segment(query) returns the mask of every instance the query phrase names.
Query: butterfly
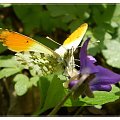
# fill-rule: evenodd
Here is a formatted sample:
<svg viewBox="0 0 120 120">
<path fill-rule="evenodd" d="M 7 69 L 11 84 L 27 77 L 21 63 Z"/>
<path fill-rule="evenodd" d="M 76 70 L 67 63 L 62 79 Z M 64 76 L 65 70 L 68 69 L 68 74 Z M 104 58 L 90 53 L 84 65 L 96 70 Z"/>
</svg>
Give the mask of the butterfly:
<svg viewBox="0 0 120 120">
<path fill-rule="evenodd" d="M 64 66 L 65 67 L 68 74 L 71 74 L 73 70 L 74 66 L 74 57 L 73 53 L 76 49 L 80 43 L 88 27 L 88 23 L 84 23 L 69 36 L 58 49 L 55 50 L 55 51 L 31 38 L 16 32 L 7 30 L 8 29 L 2 30 L 4 29 L 0 29 L 0 42 L 2 42 L 4 46 L 7 46 L 9 50 L 16 52 L 18 57 L 17 56 L 18 61 L 22 61 L 24 65 L 26 62 L 29 67 L 34 67 L 38 70 L 39 74 L 51 73 L 55 71 L 59 71 L 57 70 L 60 69 L 64 70 Z"/>
</svg>

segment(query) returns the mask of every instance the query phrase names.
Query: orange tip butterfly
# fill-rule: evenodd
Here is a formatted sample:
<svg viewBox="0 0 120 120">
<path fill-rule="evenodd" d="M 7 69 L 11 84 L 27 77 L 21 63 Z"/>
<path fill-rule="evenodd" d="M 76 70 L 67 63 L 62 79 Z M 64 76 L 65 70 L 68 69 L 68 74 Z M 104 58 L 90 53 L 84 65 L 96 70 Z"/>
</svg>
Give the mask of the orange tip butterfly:
<svg viewBox="0 0 120 120">
<path fill-rule="evenodd" d="M 7 46 L 10 50 L 18 53 L 23 52 L 30 52 L 28 51 L 39 53 L 44 55 L 42 56 L 41 54 L 39 58 L 38 57 L 40 63 L 45 65 L 44 68 L 46 71 L 50 71 L 51 69 L 51 67 L 55 67 L 57 63 L 59 63 L 59 59 L 63 60 L 62 61 L 60 64 L 63 63 L 65 66 L 64 62 L 66 62 L 67 63 L 65 67 L 68 74 L 72 74 L 71 73 L 74 68 L 74 58 L 73 53 L 76 49 L 80 43 L 84 35 L 85 34 L 88 27 L 88 24 L 86 23 L 84 23 L 69 36 L 59 48 L 54 51 L 48 47 L 38 42 L 31 38 L 16 32 L 7 30 L 0 29 L 0 42 L 2 42 L 4 46 Z M 45 69 L 46 64 L 48 64 L 48 65 Z M 53 62 L 51 65 L 51 61 L 53 60 Z M 29 55 L 33 57 L 33 52 L 32 55 Z M 45 60 L 47 61 L 45 64 Z M 40 67 L 43 66 L 42 64 Z M 19 54 L 20 56 L 22 55 L 20 54 Z M 36 58 L 35 54 L 34 55 Z M 53 70 L 52 72 L 54 72 Z"/>
</svg>

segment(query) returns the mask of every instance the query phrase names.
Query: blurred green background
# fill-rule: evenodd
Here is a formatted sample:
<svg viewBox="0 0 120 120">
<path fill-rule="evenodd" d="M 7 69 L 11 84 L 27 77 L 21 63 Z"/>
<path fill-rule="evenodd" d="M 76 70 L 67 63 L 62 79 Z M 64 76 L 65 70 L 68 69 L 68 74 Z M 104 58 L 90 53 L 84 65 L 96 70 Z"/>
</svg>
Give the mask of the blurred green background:
<svg viewBox="0 0 120 120">
<path fill-rule="evenodd" d="M 120 74 L 120 15 L 120 4 L 0 4 L 0 28 L 12 30 L 23 34 L 29 36 L 53 49 L 57 48 L 59 46 L 46 38 L 48 36 L 57 42 L 62 44 L 65 39 L 77 28 L 83 23 L 88 23 L 89 27 L 85 35 L 84 40 L 88 37 L 91 37 L 91 42 L 89 45 L 89 53 L 95 57 L 100 65 L 107 67 Z M 1 69 L 0 76 L 3 80 L 0 85 L 0 108 L 1 106 L 0 113 L 2 115 L 7 115 L 5 114 L 12 115 L 18 115 L 25 114 L 23 115 L 31 114 L 35 111 L 39 103 L 38 93 L 38 89 L 34 88 L 28 92 L 25 96 L 19 97 L 15 97 L 11 91 L 13 92 L 10 87 L 6 86 L 9 83 L 4 82 L 4 78 L 16 73 L 16 69 L 10 69 L 6 72 L 6 70 L 2 71 L 8 61 L 3 61 L 7 58 L 1 57 L 0 64 Z M 86 111 L 81 114 L 93 114 L 91 115 L 100 114 L 120 114 L 118 105 L 120 104 L 118 100 L 115 104 L 111 103 L 110 105 L 106 105 L 104 110 L 100 111 L 89 107 Z M 7 56 L 5 55 L 13 54 L 0 44 L 0 55 Z M 67 110 L 63 108 L 61 114 L 72 114 L 75 108 Z M 15 66 L 13 61 L 9 61 L 8 67 Z M 113 111 L 112 106 L 118 106 Z M 5 77 L 5 73 L 10 73 L 6 75 Z M 20 107 L 25 108 L 21 110 Z M 10 80 L 14 78 L 9 78 Z M 34 93 L 30 91 L 34 91 Z M 26 75 L 26 70 L 25 73 Z M 4 94 L 4 99 L 3 97 Z"/>
</svg>

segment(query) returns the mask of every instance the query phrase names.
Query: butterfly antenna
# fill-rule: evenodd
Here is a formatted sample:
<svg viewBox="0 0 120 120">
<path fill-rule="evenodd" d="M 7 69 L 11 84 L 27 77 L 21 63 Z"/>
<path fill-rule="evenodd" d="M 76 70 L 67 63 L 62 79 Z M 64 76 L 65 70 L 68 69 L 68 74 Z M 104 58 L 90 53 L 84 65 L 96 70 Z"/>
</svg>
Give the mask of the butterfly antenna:
<svg viewBox="0 0 120 120">
<path fill-rule="evenodd" d="M 95 41 L 91 41 L 90 44 L 96 44 L 100 42 L 99 40 Z"/>
<path fill-rule="evenodd" d="M 71 64 L 71 67 L 73 65 L 80 68 L 80 66 L 76 64 Z"/>
<path fill-rule="evenodd" d="M 61 45 L 61 44 L 55 41 L 51 38 L 47 36 L 46 38 L 59 45 L 60 47 Z"/>
<path fill-rule="evenodd" d="M 81 61 L 78 59 L 73 59 L 76 61 Z"/>
<path fill-rule="evenodd" d="M 76 64 L 75 65 L 75 66 L 80 68 L 80 66 Z"/>
</svg>

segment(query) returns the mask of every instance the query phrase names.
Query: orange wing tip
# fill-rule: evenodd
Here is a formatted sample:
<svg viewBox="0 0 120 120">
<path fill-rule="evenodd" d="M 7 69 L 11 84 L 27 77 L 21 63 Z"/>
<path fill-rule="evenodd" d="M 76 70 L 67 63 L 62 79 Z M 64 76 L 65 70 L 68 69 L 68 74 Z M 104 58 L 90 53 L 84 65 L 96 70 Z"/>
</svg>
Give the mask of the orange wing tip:
<svg viewBox="0 0 120 120">
<path fill-rule="evenodd" d="M 15 52 L 30 51 L 39 52 L 52 55 L 52 56 L 59 57 L 59 55 L 49 48 L 42 44 L 38 42 L 31 38 L 16 32 L 7 30 L 6 28 L 6 30 L 0 29 L 0 42 L 3 42 L 3 45 L 8 47 L 9 50 L 10 48 L 10 50 Z"/>
<path fill-rule="evenodd" d="M 63 45 L 64 46 L 71 44 L 74 42 L 76 41 L 74 40 L 82 41 L 81 40 L 86 32 L 87 28 L 88 28 L 88 24 L 86 23 L 83 24 L 72 33 L 64 42 Z M 79 39 L 80 40 L 78 40 L 78 39 Z"/>
<path fill-rule="evenodd" d="M 7 30 L 9 29 L 4 29 L 0 28 L 0 42 L 3 42 L 5 41 L 7 36 L 9 36 L 11 31 Z M 3 43 L 3 44 L 4 44 L 5 43 Z"/>
<path fill-rule="evenodd" d="M 3 42 L 3 45 L 9 47 L 7 48 L 15 52 L 28 51 L 31 46 L 35 44 L 36 43 L 32 40 L 30 40 L 32 39 L 21 34 L 11 31 L 10 31 L 6 29 L 4 30 L 5 29 L 0 29 L 0 42 Z"/>
</svg>

